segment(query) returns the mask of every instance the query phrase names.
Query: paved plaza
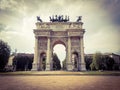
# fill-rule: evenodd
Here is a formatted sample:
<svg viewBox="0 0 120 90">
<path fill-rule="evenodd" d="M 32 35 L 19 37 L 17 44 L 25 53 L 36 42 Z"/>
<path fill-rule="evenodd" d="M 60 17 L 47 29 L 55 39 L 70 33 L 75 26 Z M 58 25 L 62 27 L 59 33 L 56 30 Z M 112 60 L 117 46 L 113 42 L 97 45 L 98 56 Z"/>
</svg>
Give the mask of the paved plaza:
<svg viewBox="0 0 120 90">
<path fill-rule="evenodd" d="M 120 76 L 113 76 L 107 75 L 109 76 L 99 75 L 66 75 L 68 74 L 64 75 L 59 75 L 61 74 L 55 75 L 38 75 L 34 74 L 36 75 L 12 75 L 14 76 L 10 75 L 1 75 L 0 78 L 0 90 L 120 90 Z M 55 73 L 59 73 L 61 72 L 57 72 Z"/>
</svg>

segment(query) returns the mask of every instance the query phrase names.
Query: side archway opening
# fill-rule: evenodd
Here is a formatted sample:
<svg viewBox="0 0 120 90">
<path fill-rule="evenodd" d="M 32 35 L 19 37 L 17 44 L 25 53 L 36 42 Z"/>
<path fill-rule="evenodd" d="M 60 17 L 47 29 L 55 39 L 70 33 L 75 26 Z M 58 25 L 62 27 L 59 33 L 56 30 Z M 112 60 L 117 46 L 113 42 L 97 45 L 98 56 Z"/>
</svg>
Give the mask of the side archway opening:
<svg viewBox="0 0 120 90">
<path fill-rule="evenodd" d="M 41 66 L 41 70 L 44 71 L 45 71 L 46 67 L 46 53 L 44 52 L 43 51 L 40 55 L 40 61 L 41 65 L 39 66 Z"/>
<path fill-rule="evenodd" d="M 79 69 L 79 61 L 78 52 L 74 51 L 72 54 L 72 58 L 73 68 L 74 71 L 78 71 Z"/>
</svg>

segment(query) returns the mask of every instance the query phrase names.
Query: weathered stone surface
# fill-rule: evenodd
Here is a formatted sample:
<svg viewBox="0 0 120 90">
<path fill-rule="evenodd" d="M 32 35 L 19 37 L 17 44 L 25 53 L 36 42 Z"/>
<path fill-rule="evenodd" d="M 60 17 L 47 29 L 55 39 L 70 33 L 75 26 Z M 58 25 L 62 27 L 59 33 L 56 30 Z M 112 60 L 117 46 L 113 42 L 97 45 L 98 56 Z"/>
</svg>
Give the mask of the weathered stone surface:
<svg viewBox="0 0 120 90">
<path fill-rule="evenodd" d="M 75 54 L 77 55 L 77 70 L 85 70 L 84 57 L 84 50 L 83 39 L 83 35 L 85 31 L 82 27 L 83 23 L 81 22 L 37 22 L 36 25 L 37 29 L 34 29 L 34 33 L 36 38 L 37 43 L 35 45 L 35 50 L 34 61 L 34 65 L 36 69 L 34 70 L 42 70 L 41 68 L 42 64 L 41 53 L 43 53 L 43 51 L 46 55 L 46 70 L 52 70 L 52 57 L 53 47 L 57 44 L 63 44 L 66 48 L 66 64 L 67 70 L 74 70 L 74 62 L 72 62 L 76 57 L 72 57 L 73 54 Z"/>
</svg>

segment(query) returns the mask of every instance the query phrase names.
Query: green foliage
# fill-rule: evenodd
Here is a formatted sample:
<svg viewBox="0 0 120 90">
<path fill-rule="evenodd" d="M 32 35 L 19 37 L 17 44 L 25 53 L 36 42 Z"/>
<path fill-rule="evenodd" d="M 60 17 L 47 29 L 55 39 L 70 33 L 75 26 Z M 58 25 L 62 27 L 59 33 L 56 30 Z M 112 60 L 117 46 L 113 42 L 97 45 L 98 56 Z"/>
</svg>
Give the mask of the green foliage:
<svg viewBox="0 0 120 90">
<path fill-rule="evenodd" d="M 54 53 L 53 56 L 53 69 L 56 70 L 60 70 L 61 68 L 60 60 L 59 59 L 56 53 Z"/>
<path fill-rule="evenodd" d="M 18 55 L 14 57 L 13 61 L 13 65 L 14 69 L 18 71 L 31 70 L 32 68 L 33 56 L 23 55 L 18 54 Z"/>
<path fill-rule="evenodd" d="M 90 67 L 91 70 L 120 70 L 119 65 L 119 63 L 115 63 L 115 62 L 114 58 L 115 60 L 114 56 L 112 57 L 111 58 L 111 54 L 102 54 L 99 52 L 94 53 L 96 54 L 90 55 L 86 55 L 85 58 L 86 68 L 88 71 Z"/>
<path fill-rule="evenodd" d="M 5 41 L 0 40 L 0 70 L 3 70 L 8 62 L 9 56 L 10 56 L 10 52 L 11 50 L 9 45 L 6 44 L 8 43 L 3 42 Z"/>
<path fill-rule="evenodd" d="M 93 57 L 92 63 L 90 65 L 91 70 L 113 70 L 114 66 L 114 59 L 107 55 L 103 55 L 99 52 L 98 52 L 94 54 Z"/>
<path fill-rule="evenodd" d="M 93 58 L 92 62 L 90 66 L 91 66 L 91 70 L 93 70 L 94 67 L 96 70 L 100 70 L 100 67 L 102 63 L 102 54 L 100 52 L 96 52 L 93 56 Z"/>
<path fill-rule="evenodd" d="M 90 66 L 91 70 L 95 70 L 95 67 L 94 63 L 91 63 Z"/>
<path fill-rule="evenodd" d="M 90 65 L 92 62 L 92 57 L 88 56 L 85 56 L 86 69 L 86 70 L 90 70 L 91 68 L 90 69 Z"/>
<path fill-rule="evenodd" d="M 105 58 L 106 62 L 107 70 L 113 70 L 114 63 L 114 59 L 110 57 L 106 56 Z"/>
</svg>

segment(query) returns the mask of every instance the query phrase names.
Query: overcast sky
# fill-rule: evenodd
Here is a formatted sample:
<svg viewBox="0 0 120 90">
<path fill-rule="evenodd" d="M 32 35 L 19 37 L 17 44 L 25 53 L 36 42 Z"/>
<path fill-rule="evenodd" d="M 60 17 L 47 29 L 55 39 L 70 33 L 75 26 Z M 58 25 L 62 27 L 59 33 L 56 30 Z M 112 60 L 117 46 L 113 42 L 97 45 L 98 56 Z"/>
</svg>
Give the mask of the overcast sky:
<svg viewBox="0 0 120 90">
<path fill-rule="evenodd" d="M 84 26 L 83 26 L 86 31 L 84 37 L 85 54 L 86 53 L 95 53 L 96 51 L 100 51 L 103 53 L 108 52 L 112 52 L 118 54 L 120 54 L 120 42 L 119 38 L 120 32 L 120 0 L 0 0 L 0 39 L 1 39 L 7 42 L 11 47 L 11 48 L 13 52 L 16 48 L 18 52 L 27 53 L 33 53 L 34 51 L 34 38 L 33 29 L 35 29 L 36 17 L 36 16 L 40 16 L 41 17 L 43 21 L 48 22 L 49 20 L 49 16 L 54 15 L 69 15 L 70 17 L 70 21 L 76 21 L 77 17 L 78 16 L 82 16 L 82 20 L 84 24 Z"/>
</svg>

